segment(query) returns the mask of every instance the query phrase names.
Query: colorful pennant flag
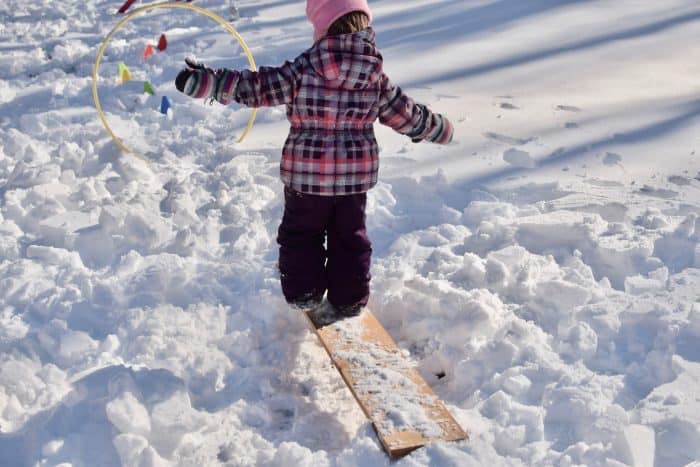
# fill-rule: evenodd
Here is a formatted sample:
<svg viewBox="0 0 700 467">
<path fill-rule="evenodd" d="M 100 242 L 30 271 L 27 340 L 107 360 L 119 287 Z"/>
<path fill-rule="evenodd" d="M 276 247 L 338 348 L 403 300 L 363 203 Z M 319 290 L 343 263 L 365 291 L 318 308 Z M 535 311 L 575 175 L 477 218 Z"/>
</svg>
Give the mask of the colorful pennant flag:
<svg viewBox="0 0 700 467">
<path fill-rule="evenodd" d="M 144 83 L 144 93 L 151 95 L 154 95 L 155 93 L 155 92 L 150 82 L 146 81 Z"/>
<path fill-rule="evenodd" d="M 131 75 L 129 70 L 126 65 L 122 62 L 119 62 L 118 66 L 118 70 L 119 76 L 121 83 L 124 83 L 131 80 Z"/>
<path fill-rule="evenodd" d="M 144 60 L 155 53 L 152 45 L 150 44 L 148 44 L 145 49 L 143 55 Z"/>
<path fill-rule="evenodd" d="M 158 43 L 157 48 L 159 51 L 163 51 L 166 50 L 167 46 L 167 40 L 165 35 L 163 32 L 160 37 Z"/>
<path fill-rule="evenodd" d="M 170 109 L 171 105 L 170 101 L 167 96 L 163 96 L 161 103 L 160 112 L 167 115 L 168 110 Z"/>
</svg>

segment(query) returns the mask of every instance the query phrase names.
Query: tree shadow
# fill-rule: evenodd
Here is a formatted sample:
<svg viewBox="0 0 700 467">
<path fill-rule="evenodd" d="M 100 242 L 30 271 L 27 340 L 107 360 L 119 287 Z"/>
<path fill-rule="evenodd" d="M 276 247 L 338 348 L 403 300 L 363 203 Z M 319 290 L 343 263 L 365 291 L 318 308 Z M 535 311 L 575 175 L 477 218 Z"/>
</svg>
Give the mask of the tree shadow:
<svg viewBox="0 0 700 467">
<path fill-rule="evenodd" d="M 654 122 L 629 131 L 625 131 L 567 148 L 559 148 L 542 159 L 538 160 L 538 167 L 544 167 L 552 165 L 570 162 L 587 154 L 594 153 L 612 145 L 623 144 L 639 144 L 668 135 L 685 126 L 690 125 L 692 121 L 700 116 L 700 99 L 696 99 L 678 106 L 679 111 L 675 116 Z M 483 175 L 471 178 L 463 179 L 459 183 L 470 185 L 486 185 L 493 182 L 525 173 L 528 169 L 517 167 L 508 167 Z"/>
<path fill-rule="evenodd" d="M 242 17 L 254 17 L 259 15 L 262 10 L 272 9 L 276 7 L 285 6 L 289 4 L 289 0 L 274 0 L 267 2 L 257 2 L 254 4 L 239 5 L 238 9 Z"/>
<path fill-rule="evenodd" d="M 499 28 L 514 21 L 519 21 L 545 12 L 549 10 L 562 8 L 571 4 L 582 3 L 586 0 L 542 0 L 523 2 L 513 2 L 509 0 L 502 0 L 470 8 L 464 8 L 464 0 L 444 0 L 440 2 L 426 4 L 413 8 L 404 8 L 401 12 L 385 16 L 378 16 L 375 20 L 380 47 L 393 48 L 400 50 L 414 50 L 418 45 L 422 48 L 441 44 L 458 42 L 483 31 Z M 401 25 L 391 28 L 392 23 Z"/>
<path fill-rule="evenodd" d="M 681 14 L 668 18 L 610 33 L 598 35 L 571 43 L 525 53 L 509 57 L 494 60 L 474 66 L 451 71 L 442 72 L 439 77 L 423 78 L 404 83 L 406 87 L 411 86 L 415 87 L 477 76 L 500 70 L 555 57 L 561 55 L 601 46 L 614 42 L 635 39 L 650 35 L 659 33 L 672 28 L 692 23 L 700 19 L 700 10 L 688 13 Z M 434 29 L 431 33 L 442 39 L 442 32 Z M 452 21 L 451 17 L 445 20 Z"/>
<path fill-rule="evenodd" d="M 523 168 L 504 164 L 485 172 L 471 175 L 446 177 L 450 166 L 463 163 L 464 154 L 454 152 L 444 156 L 411 163 L 412 168 L 422 172 L 433 169 L 433 175 L 423 176 L 419 180 L 411 176 L 396 176 L 382 179 L 390 185 L 397 204 L 391 208 L 396 216 L 390 225 L 381 223 L 369 225 L 377 259 L 389 253 L 389 248 L 400 234 L 447 222 L 461 222 L 461 212 L 473 201 L 495 201 L 504 199 L 513 204 L 532 204 L 542 201 L 552 201 L 571 194 L 556 182 L 538 184 L 528 183 L 503 190 L 497 188 L 499 182 L 522 177 L 538 169 Z M 663 137 L 667 137 L 682 128 L 693 124 L 700 116 L 700 99 L 692 99 L 671 108 L 676 111 L 670 116 L 630 130 L 614 133 L 569 147 L 558 148 L 536 162 L 538 168 L 575 163 L 589 155 L 601 152 L 613 145 L 624 144 L 641 144 Z"/>
<path fill-rule="evenodd" d="M 700 97 L 675 106 L 675 115 L 655 121 L 631 130 L 616 132 L 600 138 L 588 141 L 569 147 L 562 147 L 558 148 L 542 158 L 537 159 L 537 167 L 541 168 L 559 164 L 572 163 L 588 154 L 599 152 L 613 145 L 628 144 L 639 144 L 670 135 L 676 131 L 692 124 L 694 120 L 700 118 Z M 460 192 L 477 188 L 483 188 L 491 184 L 511 178 L 519 177 L 532 171 L 534 169 L 508 165 L 480 174 L 456 178 L 450 183 L 451 189 Z M 418 162 L 413 166 L 417 169 L 424 169 L 431 166 L 440 167 L 448 165 L 455 155 L 451 154 L 440 158 L 436 158 L 423 162 Z"/>
</svg>

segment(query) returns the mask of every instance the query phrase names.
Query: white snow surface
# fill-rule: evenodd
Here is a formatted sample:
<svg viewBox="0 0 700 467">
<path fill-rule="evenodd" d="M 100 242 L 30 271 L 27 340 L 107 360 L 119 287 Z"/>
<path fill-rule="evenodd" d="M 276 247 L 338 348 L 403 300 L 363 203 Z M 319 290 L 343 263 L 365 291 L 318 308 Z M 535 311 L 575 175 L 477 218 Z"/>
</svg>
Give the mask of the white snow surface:
<svg viewBox="0 0 700 467">
<path fill-rule="evenodd" d="M 314 335 L 282 299 L 276 267 L 276 231 L 283 210 L 277 163 L 287 127 L 284 108 L 262 109 L 246 141 L 235 143 L 250 115 L 250 109 L 207 105 L 178 94 L 173 82 L 185 56 L 193 55 L 213 67 L 248 65 L 238 43 L 211 19 L 187 10 L 156 10 L 134 19 L 112 37 L 99 70 L 99 96 L 112 130 L 144 159 L 122 153 L 101 125 L 91 97 L 92 67 L 101 43 L 120 18 L 121 0 L 8 0 L 0 3 L 0 456 L 1 466 L 576 466 L 686 466 L 700 463 L 700 4 L 695 0 L 640 1 L 626 0 L 370 0 L 387 73 L 411 96 L 453 119 L 457 136 L 449 146 L 416 144 L 378 124 L 382 166 L 379 185 L 369 193 L 368 226 L 374 245 L 371 309 L 471 436 L 467 442 L 434 443 L 392 463 Z M 239 0 L 236 25 L 260 65 L 278 65 L 309 47 L 312 33 L 301 0 Z M 198 0 L 195 4 L 231 18 L 231 4 L 223 0 Z M 165 32 L 169 48 L 145 60 L 141 53 Z M 117 63 L 128 65 L 134 81 L 118 85 Z M 167 116 L 158 112 L 163 95 L 173 103 Z M 142 94 L 144 79 L 154 84 L 156 96 Z"/>
</svg>

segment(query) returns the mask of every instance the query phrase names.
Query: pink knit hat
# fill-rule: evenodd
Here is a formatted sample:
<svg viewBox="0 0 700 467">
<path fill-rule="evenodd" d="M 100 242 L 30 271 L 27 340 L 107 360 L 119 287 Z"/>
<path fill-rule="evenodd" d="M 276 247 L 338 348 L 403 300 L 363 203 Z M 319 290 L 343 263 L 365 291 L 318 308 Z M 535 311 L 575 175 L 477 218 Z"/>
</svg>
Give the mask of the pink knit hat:
<svg viewBox="0 0 700 467">
<path fill-rule="evenodd" d="M 346 14 L 355 11 L 360 11 L 364 13 L 368 16 L 371 22 L 372 16 L 367 0 L 307 0 L 306 12 L 307 16 L 314 27 L 314 41 L 317 41 L 327 33 L 328 28 L 332 25 L 334 21 Z"/>
</svg>

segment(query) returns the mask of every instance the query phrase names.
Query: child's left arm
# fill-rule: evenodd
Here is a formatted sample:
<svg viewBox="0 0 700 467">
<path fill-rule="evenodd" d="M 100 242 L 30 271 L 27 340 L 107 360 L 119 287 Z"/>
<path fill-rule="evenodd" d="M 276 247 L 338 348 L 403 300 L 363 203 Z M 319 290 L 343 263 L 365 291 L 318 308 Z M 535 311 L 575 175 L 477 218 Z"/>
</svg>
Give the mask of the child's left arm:
<svg viewBox="0 0 700 467">
<path fill-rule="evenodd" d="M 178 90 L 193 98 L 213 99 L 227 106 L 232 100 L 249 107 L 276 106 L 290 103 L 294 98 L 301 73 L 301 64 L 299 58 L 293 62 L 286 61 L 281 67 L 260 67 L 259 71 L 220 69 L 216 71 L 186 59 L 188 68 L 181 71 L 178 75 L 175 83 Z"/>
<path fill-rule="evenodd" d="M 440 144 L 447 144 L 452 141 L 454 130 L 450 121 L 443 115 L 433 112 L 425 105 L 416 103 L 412 98 L 405 94 L 399 86 L 394 85 L 386 75 L 382 75 L 381 82 L 379 105 L 379 121 L 400 133 L 409 136 L 413 142 L 428 141 Z"/>
</svg>

